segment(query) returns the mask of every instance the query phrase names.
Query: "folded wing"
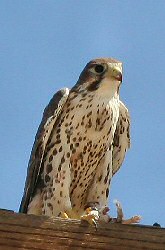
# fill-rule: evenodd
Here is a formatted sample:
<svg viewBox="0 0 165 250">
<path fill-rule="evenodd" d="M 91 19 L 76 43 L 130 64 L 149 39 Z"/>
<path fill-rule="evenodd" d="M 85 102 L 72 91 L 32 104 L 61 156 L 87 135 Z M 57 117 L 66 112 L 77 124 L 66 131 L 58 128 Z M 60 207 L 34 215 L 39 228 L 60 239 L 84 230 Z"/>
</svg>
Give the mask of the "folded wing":
<svg viewBox="0 0 165 250">
<path fill-rule="evenodd" d="M 112 172 L 113 176 L 120 168 L 124 159 L 127 149 L 131 148 L 130 147 L 130 118 L 128 110 L 124 104 L 120 101 L 119 113 L 119 117 L 115 133 L 114 138 L 113 144 L 112 163 L 113 167 Z"/>
<path fill-rule="evenodd" d="M 46 146 L 47 143 L 52 130 L 56 123 L 57 119 L 61 113 L 64 106 L 67 100 L 69 94 L 69 90 L 68 88 L 64 88 L 55 93 L 53 97 L 50 101 L 48 105 L 45 109 L 43 115 L 43 117 L 37 132 L 33 146 L 30 158 L 28 165 L 27 175 L 25 185 L 24 192 L 20 207 L 19 212 L 26 213 L 29 203 L 30 202 L 36 186 L 38 178 L 40 174 L 41 166 Z"/>
</svg>

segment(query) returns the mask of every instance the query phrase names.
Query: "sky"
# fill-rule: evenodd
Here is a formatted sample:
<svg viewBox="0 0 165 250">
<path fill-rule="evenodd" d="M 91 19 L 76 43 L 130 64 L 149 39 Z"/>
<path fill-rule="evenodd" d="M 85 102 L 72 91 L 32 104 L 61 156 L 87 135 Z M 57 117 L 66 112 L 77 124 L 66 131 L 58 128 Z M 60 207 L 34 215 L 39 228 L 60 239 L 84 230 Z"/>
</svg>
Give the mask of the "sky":
<svg viewBox="0 0 165 250">
<path fill-rule="evenodd" d="M 164 110 L 165 104 L 164 96 L 165 90 L 165 21 L 165 0 L 143 0 L 97 0 L 93 1 L 85 0 L 56 0 L 0 0 L 0 121 L 0 207 L 17 211 L 22 197 L 27 166 L 36 131 L 41 120 L 43 109 L 57 90 L 64 87 L 72 87 L 76 82 L 80 73 L 89 60 L 99 57 L 113 57 L 122 61 L 124 70 L 120 96 L 129 109 L 131 116 L 131 131 L 132 145 L 120 170 L 114 177 L 111 185 L 110 198 L 110 210 L 112 217 L 117 214 L 112 200 L 118 199 L 122 204 L 126 219 L 139 213 L 143 218 L 141 224 L 152 225 L 155 221 L 165 226 L 164 214 L 165 208 L 165 151 L 164 134 L 165 114 Z"/>
</svg>

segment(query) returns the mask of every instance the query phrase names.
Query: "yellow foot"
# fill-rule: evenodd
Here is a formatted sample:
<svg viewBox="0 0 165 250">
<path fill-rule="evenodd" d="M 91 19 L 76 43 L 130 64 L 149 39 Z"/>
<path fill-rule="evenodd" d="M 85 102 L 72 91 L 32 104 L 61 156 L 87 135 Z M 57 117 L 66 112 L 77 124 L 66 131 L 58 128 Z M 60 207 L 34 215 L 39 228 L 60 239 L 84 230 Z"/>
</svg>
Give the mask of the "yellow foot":
<svg viewBox="0 0 165 250">
<path fill-rule="evenodd" d="M 80 217 L 74 212 L 72 208 L 70 209 L 68 209 L 64 211 L 61 211 L 59 215 L 58 216 L 65 219 L 70 219 L 68 218 L 73 219 L 80 219 Z"/>
<path fill-rule="evenodd" d="M 68 214 L 64 212 L 60 212 L 59 217 L 66 219 L 70 218 L 69 217 Z"/>
<path fill-rule="evenodd" d="M 86 221 L 91 225 L 94 225 L 97 230 L 97 222 L 99 218 L 99 212 L 98 210 L 94 208 L 89 207 L 85 210 L 86 214 L 85 213 L 82 217 L 81 215 L 81 220 Z"/>
</svg>

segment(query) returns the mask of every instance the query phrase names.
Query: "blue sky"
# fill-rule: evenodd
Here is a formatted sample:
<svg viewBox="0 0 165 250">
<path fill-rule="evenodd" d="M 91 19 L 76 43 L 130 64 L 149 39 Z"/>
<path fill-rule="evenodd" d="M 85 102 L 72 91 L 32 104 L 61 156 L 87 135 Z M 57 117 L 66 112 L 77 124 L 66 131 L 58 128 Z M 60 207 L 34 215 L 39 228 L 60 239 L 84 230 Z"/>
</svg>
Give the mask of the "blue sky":
<svg viewBox="0 0 165 250">
<path fill-rule="evenodd" d="M 164 226 L 165 194 L 165 158 L 164 127 L 165 121 L 164 102 L 165 85 L 164 81 L 165 75 L 165 1 L 143 0 L 97 0 L 93 1 L 85 0 L 81 1 L 71 0 L 56 1 L 52 0 L 0 0 L 0 90 L 0 135 L 0 207 L 17 211 L 22 196 L 27 165 L 36 130 L 40 122 L 43 110 L 52 96 L 58 89 L 66 86 L 70 87 L 75 84 L 82 69 L 89 60 L 99 57 L 113 57 L 122 61 L 124 68 L 124 79 L 121 91 L 121 98 L 129 108 L 132 120 L 131 132 L 132 138 L 132 146 L 121 169 L 115 176 L 112 182 L 110 197 L 111 214 L 115 216 L 115 209 L 113 203 L 113 199 L 119 199 L 122 203 L 126 217 L 138 214 L 143 216 L 142 224 L 151 224 L 158 222 Z"/>
</svg>

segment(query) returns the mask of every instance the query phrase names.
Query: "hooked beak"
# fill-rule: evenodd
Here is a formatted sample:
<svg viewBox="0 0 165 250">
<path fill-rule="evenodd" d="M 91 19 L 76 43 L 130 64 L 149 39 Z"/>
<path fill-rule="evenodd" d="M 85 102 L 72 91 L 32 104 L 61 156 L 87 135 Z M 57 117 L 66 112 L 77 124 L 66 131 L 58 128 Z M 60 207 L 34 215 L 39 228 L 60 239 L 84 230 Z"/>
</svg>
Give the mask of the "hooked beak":
<svg viewBox="0 0 165 250">
<path fill-rule="evenodd" d="M 112 69 L 112 76 L 117 80 L 121 82 L 122 82 L 122 72 L 120 68 L 116 66 L 115 65 Z"/>
</svg>

